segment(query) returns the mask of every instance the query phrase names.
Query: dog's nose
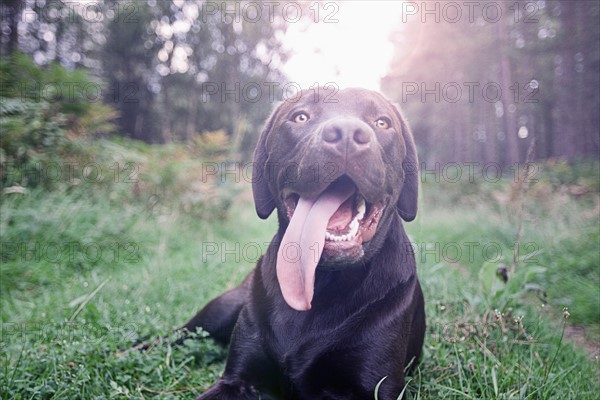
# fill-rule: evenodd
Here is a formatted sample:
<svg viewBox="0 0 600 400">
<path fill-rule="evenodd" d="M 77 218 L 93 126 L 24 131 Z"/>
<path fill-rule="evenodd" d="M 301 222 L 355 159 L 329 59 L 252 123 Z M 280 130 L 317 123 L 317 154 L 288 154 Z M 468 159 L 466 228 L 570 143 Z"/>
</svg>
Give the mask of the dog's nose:
<svg viewBox="0 0 600 400">
<path fill-rule="evenodd" d="M 352 118 L 354 119 L 337 119 L 327 122 L 323 128 L 321 136 L 324 143 L 325 147 L 332 151 L 341 155 L 350 155 L 360 151 L 368 149 L 371 141 L 372 132 L 371 128 L 361 120 Z"/>
</svg>

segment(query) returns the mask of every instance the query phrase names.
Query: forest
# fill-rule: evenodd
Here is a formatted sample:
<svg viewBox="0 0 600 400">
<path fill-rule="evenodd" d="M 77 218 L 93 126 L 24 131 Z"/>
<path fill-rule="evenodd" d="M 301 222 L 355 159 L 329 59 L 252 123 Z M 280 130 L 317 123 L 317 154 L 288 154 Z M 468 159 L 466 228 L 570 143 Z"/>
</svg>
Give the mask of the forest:
<svg viewBox="0 0 600 400">
<path fill-rule="evenodd" d="M 524 162 L 530 141 L 536 139 L 535 160 L 558 157 L 571 161 L 597 155 L 600 148 L 598 128 L 600 50 L 598 46 L 600 7 L 596 1 L 550 1 L 482 2 L 467 6 L 452 2 L 408 2 L 403 8 L 397 31 L 390 38 L 396 53 L 381 86 L 386 95 L 402 105 L 410 121 L 425 162 L 491 162 L 507 165 Z M 71 70 L 84 68 L 92 80 L 92 86 L 58 88 L 50 94 L 39 82 L 18 80 L 18 76 L 3 76 L 5 97 L 24 97 L 45 101 L 62 97 L 88 98 L 112 106 L 118 113 L 118 134 L 150 143 L 189 142 L 202 133 L 223 130 L 236 147 L 234 152 L 253 147 L 260 125 L 276 100 L 281 100 L 283 90 L 272 90 L 294 81 L 280 70 L 290 52 L 280 43 L 290 23 L 281 4 L 269 16 L 266 9 L 253 14 L 247 3 L 236 18 L 234 1 L 230 4 L 232 15 L 216 13 L 215 3 L 155 1 L 118 2 L 113 0 L 82 2 L 78 8 L 69 2 L 8 0 L 2 6 L 3 58 L 18 50 L 28 55 L 39 65 L 57 64 Z M 305 11 L 299 23 L 311 24 L 310 3 L 301 4 Z"/>
</svg>

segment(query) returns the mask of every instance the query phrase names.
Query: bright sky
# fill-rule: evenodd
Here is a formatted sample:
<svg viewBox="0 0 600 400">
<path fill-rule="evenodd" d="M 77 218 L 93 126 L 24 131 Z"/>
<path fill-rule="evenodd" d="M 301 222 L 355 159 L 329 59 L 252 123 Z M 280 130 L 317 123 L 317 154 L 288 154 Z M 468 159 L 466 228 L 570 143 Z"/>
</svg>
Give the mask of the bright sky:
<svg viewBox="0 0 600 400">
<path fill-rule="evenodd" d="M 340 87 L 358 86 L 378 90 L 380 78 L 387 73 L 393 53 L 393 46 L 389 41 L 390 34 L 401 26 L 401 9 L 402 1 L 346 1 L 324 2 L 320 10 L 320 18 L 328 16 L 339 21 L 329 23 L 321 22 L 307 26 L 300 23 L 291 23 L 284 41 L 293 55 L 283 68 L 293 82 L 297 82 L 302 87 L 309 87 L 317 83 L 322 86 L 329 82 L 334 82 Z M 332 3 L 336 4 L 340 7 L 337 11 Z"/>
</svg>

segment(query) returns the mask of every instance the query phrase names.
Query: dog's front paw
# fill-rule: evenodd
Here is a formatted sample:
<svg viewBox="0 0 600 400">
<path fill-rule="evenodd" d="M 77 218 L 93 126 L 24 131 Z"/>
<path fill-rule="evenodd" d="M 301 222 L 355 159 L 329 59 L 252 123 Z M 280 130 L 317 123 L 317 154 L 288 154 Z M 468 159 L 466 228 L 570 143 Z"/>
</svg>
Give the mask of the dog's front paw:
<svg viewBox="0 0 600 400">
<path fill-rule="evenodd" d="M 257 400 L 261 398 L 258 392 L 251 386 L 247 386 L 241 382 L 227 382 L 221 378 L 204 393 L 195 400 Z"/>
</svg>

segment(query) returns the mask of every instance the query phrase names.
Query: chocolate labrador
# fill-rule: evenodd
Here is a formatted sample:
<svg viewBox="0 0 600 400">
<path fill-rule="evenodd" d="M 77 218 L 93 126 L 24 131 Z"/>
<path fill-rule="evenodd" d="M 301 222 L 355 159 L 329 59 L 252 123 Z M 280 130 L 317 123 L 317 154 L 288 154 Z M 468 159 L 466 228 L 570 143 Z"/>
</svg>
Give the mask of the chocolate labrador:
<svg viewBox="0 0 600 400">
<path fill-rule="evenodd" d="M 294 101 L 286 101 L 276 109 L 267 122 L 255 152 L 253 192 L 257 214 L 264 220 L 276 209 L 280 226 L 265 254 L 241 285 L 210 302 L 184 328 L 191 331 L 200 326 L 221 343 L 231 343 L 223 376 L 198 398 L 203 400 L 278 399 L 372 399 L 378 384 L 378 399 L 396 399 L 403 389 L 405 368 L 419 358 L 425 333 L 424 299 L 416 273 L 414 256 L 401 220 L 412 221 L 416 216 L 418 186 L 417 157 L 412 136 L 398 109 L 380 94 L 362 89 L 303 91 Z"/>
</svg>

